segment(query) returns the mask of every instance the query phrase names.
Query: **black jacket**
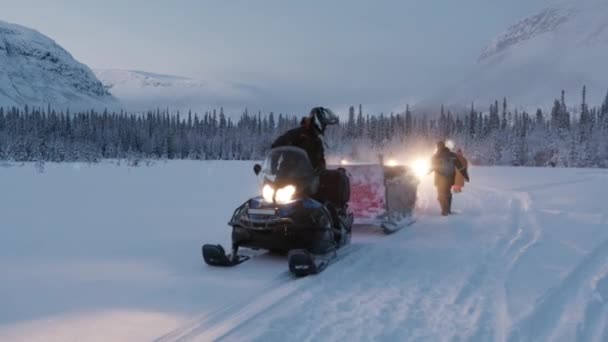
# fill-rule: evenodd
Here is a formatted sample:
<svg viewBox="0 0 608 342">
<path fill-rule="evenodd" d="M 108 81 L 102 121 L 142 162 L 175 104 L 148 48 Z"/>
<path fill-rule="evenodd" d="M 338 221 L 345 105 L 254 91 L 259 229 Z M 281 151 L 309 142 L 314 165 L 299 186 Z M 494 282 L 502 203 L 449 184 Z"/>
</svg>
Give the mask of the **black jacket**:
<svg viewBox="0 0 608 342">
<path fill-rule="evenodd" d="M 460 171 L 465 179 L 468 181 L 469 179 L 468 173 L 466 167 L 461 162 L 455 153 L 450 151 L 448 148 L 445 148 L 436 152 L 432 159 L 432 170 L 435 174 L 435 186 L 441 186 L 450 187 L 454 184 L 456 171 Z M 455 166 L 455 172 L 451 175 L 447 176 L 442 174 L 438 171 L 438 165 L 440 165 L 440 160 L 447 159 L 452 160 Z"/>
<path fill-rule="evenodd" d="M 287 132 L 275 140 L 272 146 L 272 148 L 284 146 L 293 146 L 301 148 L 306 151 L 312 164 L 315 169 L 325 169 L 326 165 L 324 154 L 324 149 L 322 140 L 319 137 L 312 129 L 307 129 L 303 127 L 298 127 Z"/>
</svg>

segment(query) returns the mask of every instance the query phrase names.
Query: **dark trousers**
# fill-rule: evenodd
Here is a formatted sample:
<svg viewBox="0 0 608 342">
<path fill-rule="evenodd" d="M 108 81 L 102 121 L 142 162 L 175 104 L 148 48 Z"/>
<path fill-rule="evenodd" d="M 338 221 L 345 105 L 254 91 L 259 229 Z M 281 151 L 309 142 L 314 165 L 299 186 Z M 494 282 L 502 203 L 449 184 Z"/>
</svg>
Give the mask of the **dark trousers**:
<svg viewBox="0 0 608 342">
<path fill-rule="evenodd" d="M 441 209 L 442 215 L 446 215 L 451 213 L 452 195 L 451 189 L 453 182 L 450 178 L 446 177 L 442 177 L 436 181 L 436 185 L 438 197 L 437 198 L 439 202 Z"/>
</svg>

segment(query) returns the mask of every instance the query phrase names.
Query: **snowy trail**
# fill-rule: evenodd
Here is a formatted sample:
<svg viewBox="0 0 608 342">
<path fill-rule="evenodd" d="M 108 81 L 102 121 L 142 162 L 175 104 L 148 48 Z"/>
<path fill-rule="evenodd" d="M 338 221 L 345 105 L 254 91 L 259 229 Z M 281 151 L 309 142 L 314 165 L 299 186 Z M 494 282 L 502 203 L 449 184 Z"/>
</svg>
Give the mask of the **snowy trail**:
<svg viewBox="0 0 608 342">
<path fill-rule="evenodd" d="M 205 315 L 196 318 L 187 324 L 157 339 L 158 342 L 167 341 L 185 341 L 194 338 L 207 341 L 213 341 L 221 339 L 229 333 L 239 327 L 254 319 L 261 314 L 270 310 L 280 304 L 298 290 L 314 282 L 314 277 L 297 279 L 288 271 L 284 271 L 267 285 L 259 290 L 260 295 L 255 297 L 236 301 L 220 310 L 209 315 Z M 343 260 L 360 250 L 364 247 L 356 244 L 346 247 L 331 265 L 344 264 Z"/>
<path fill-rule="evenodd" d="M 433 338 L 433 331 L 440 331 L 444 339 L 471 338 L 505 340 L 510 322 L 504 284 L 509 265 L 516 264 L 517 259 L 537 239 L 538 233 L 524 234 L 518 226 L 527 204 L 515 195 L 503 195 L 495 191 L 472 189 L 460 200 L 467 205 L 462 207 L 463 213 L 452 218 L 458 225 L 451 229 L 466 230 L 465 237 L 480 234 L 484 226 L 493 226 L 493 231 L 484 239 L 473 240 L 460 252 L 452 251 L 450 258 L 445 251 L 456 247 L 446 239 L 455 239 L 460 246 L 465 242 L 462 236 L 456 236 L 451 232 L 437 241 L 437 236 L 417 237 L 423 232 L 445 225 L 446 218 L 423 217 L 416 226 L 357 255 L 358 259 L 347 267 L 333 268 L 311 287 L 300 293 L 275 312 L 268 312 L 249 324 L 237 329 L 227 336 L 232 341 L 251 335 L 251 331 L 260 331 L 259 340 L 278 340 L 289 337 L 298 340 L 339 340 L 350 338 L 357 340 Z M 483 205 L 495 208 L 502 206 L 511 207 L 507 216 L 490 222 L 478 213 Z M 480 223 L 473 227 L 466 227 L 465 213 L 479 215 Z M 311 320 L 300 329 L 293 327 L 297 320 Z M 426 260 L 426 268 L 417 267 L 416 260 Z M 434 247 L 432 239 L 438 242 Z M 263 322 L 272 322 L 269 326 Z"/>
<path fill-rule="evenodd" d="M 0 341 L 208 341 L 212 340 L 385 341 L 401 340 L 464 341 L 608 341 L 608 212 L 604 199 L 608 189 L 608 172 L 601 170 L 478 168 L 472 170 L 473 183 L 454 199 L 456 215 L 440 218 L 430 178 L 421 184 L 417 224 L 388 237 L 370 228 L 356 229 L 351 249 L 320 275 L 295 280 L 288 274 L 285 257 L 263 254 L 231 270 L 203 266 L 199 244 L 209 242 L 228 244 L 229 232 L 225 223 L 232 209 L 257 191 L 249 163 L 196 163 L 176 162 L 135 169 L 108 165 L 48 165 L 46 174 L 36 174 L 32 166 L 1 168 L 0 187 L 12 196 L 0 196 L 2 236 L 0 245 Z"/>
<path fill-rule="evenodd" d="M 515 328 L 512 340 L 554 340 L 561 336 L 560 331 L 577 322 L 573 318 L 583 312 L 585 317 L 576 328 L 577 336 L 583 340 L 592 340 L 607 341 L 608 333 L 604 327 L 608 318 L 605 301 L 608 297 L 608 263 L 608 239 L 589 254 L 564 280 L 561 284 L 544 294 L 539 304 L 530 315 L 520 322 Z"/>
<path fill-rule="evenodd" d="M 311 285 L 281 303 L 281 307 L 258 314 L 255 319 L 237 326 L 225 336 L 225 340 L 336 340 L 477 340 L 481 341 L 558 340 L 568 336 L 568 310 L 583 302 L 586 318 L 581 318 L 575 337 L 582 340 L 605 340 L 607 309 L 603 301 L 608 280 L 608 243 L 602 243 L 580 262 L 570 274 L 559 282 L 556 289 L 548 289 L 541 294 L 538 304 L 531 313 L 513 307 L 513 274 L 533 249 L 543 241 L 544 229 L 539 223 L 532 195 L 528 192 L 504 190 L 485 186 L 471 186 L 463 196 L 455 198 L 462 213 L 448 219 L 434 217 L 428 207 L 419 208 L 423 217 L 412 229 L 398 234 L 391 240 L 368 246 L 347 266 L 330 269 Z M 594 179 L 588 177 L 579 180 L 558 182 L 549 186 L 583 183 Z M 546 190 L 548 186 L 536 187 L 527 190 Z M 584 285 L 591 281 L 594 285 L 588 289 Z M 425 266 L 419 267 L 417 261 Z"/>
</svg>

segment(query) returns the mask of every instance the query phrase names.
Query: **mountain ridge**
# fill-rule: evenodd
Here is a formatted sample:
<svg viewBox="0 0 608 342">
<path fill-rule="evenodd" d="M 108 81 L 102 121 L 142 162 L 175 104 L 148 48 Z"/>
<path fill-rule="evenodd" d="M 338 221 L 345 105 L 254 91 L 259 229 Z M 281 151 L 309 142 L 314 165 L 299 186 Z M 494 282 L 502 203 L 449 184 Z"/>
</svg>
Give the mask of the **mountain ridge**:
<svg viewBox="0 0 608 342">
<path fill-rule="evenodd" d="M 485 109 L 496 100 L 500 100 L 506 97 L 509 103 L 521 110 L 550 109 L 555 99 L 560 97 L 562 89 L 566 92 L 566 99 L 569 107 L 575 108 L 579 107 L 583 85 L 587 87 L 587 102 L 593 105 L 601 104 L 608 88 L 608 37 L 608 0 L 579 0 L 554 3 L 516 22 L 494 38 L 481 50 L 476 63 L 467 76 L 455 82 L 448 83 L 432 96 L 418 103 L 415 107 L 436 108 L 443 104 L 449 107 L 470 108 L 472 102 L 478 108 Z"/>
<path fill-rule="evenodd" d="M 75 109 L 97 107 L 109 107 L 117 105 L 116 99 L 107 91 L 89 68 L 75 59 L 71 54 L 52 39 L 33 29 L 0 20 L 0 106 L 44 106 L 67 107 Z"/>
</svg>

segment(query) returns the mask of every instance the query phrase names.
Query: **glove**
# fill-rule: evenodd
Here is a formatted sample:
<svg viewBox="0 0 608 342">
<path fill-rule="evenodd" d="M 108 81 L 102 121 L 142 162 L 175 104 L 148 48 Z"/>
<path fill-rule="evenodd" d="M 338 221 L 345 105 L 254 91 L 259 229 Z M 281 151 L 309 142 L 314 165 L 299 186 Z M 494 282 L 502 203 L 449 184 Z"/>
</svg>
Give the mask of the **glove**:
<svg viewBox="0 0 608 342">
<path fill-rule="evenodd" d="M 469 176 L 467 169 L 463 169 L 462 171 L 461 169 L 461 173 L 466 182 L 469 182 L 470 181 Z"/>
</svg>

